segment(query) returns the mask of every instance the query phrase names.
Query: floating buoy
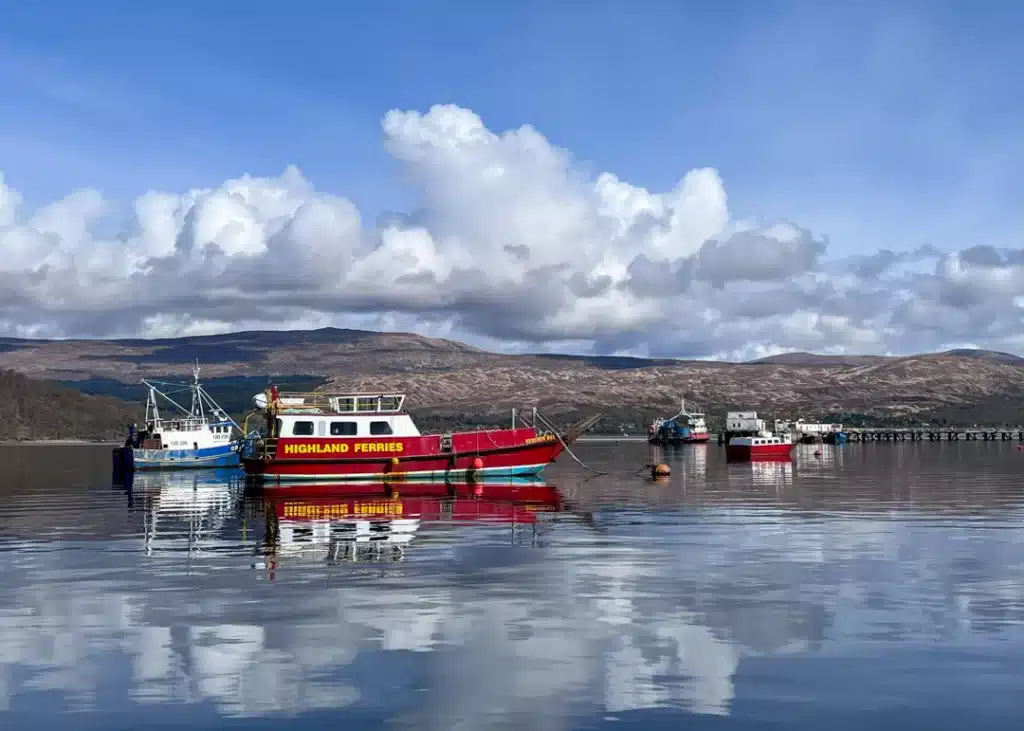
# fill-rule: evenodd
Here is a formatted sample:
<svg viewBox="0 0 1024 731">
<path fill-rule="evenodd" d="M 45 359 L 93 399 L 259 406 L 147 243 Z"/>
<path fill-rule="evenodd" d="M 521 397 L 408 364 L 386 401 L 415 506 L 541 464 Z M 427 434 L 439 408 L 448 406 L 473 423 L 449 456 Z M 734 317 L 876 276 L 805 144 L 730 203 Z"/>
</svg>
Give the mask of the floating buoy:
<svg viewBox="0 0 1024 731">
<path fill-rule="evenodd" d="M 671 472 L 669 465 L 663 463 L 661 464 L 655 464 L 651 466 L 651 473 L 653 478 L 669 476 Z"/>
<path fill-rule="evenodd" d="M 397 466 L 401 463 L 400 462 L 399 458 L 395 457 L 392 457 L 390 461 L 390 462 L 393 467 Z"/>
<path fill-rule="evenodd" d="M 472 465 L 473 470 L 479 470 L 483 468 L 484 464 L 482 458 L 478 457 L 473 460 Z"/>
</svg>

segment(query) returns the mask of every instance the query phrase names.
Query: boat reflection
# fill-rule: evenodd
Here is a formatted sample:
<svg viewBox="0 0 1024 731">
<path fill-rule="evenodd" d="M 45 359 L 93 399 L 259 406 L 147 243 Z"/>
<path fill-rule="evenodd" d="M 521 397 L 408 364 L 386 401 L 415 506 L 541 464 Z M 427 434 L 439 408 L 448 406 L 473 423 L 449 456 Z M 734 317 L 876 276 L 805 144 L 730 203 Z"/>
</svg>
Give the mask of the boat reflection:
<svg viewBox="0 0 1024 731">
<path fill-rule="evenodd" d="M 261 491 L 267 531 L 264 552 L 274 570 L 277 559 L 288 557 L 327 561 L 331 563 L 367 561 L 402 561 L 407 547 L 426 524 L 494 523 L 510 525 L 535 525 L 540 514 L 563 510 L 562 497 L 555 487 L 543 481 L 524 479 L 486 482 L 336 483 L 291 483 L 287 490 Z"/>
<path fill-rule="evenodd" d="M 772 461 L 761 460 L 742 463 L 734 463 L 729 465 L 728 476 L 729 483 L 741 486 L 748 485 L 776 490 L 793 485 L 794 478 L 794 463 L 788 460 L 783 461 L 779 460 Z"/>
<path fill-rule="evenodd" d="M 757 461 L 750 464 L 753 484 L 758 486 L 771 487 L 777 489 L 792 485 L 793 481 L 793 464 L 789 461 Z"/>
<path fill-rule="evenodd" d="M 183 540 L 190 552 L 223 540 L 221 535 L 226 522 L 235 514 L 242 486 L 237 469 L 206 469 L 202 475 L 194 470 L 130 473 L 125 485 L 131 504 L 143 504 L 143 533 L 146 552 L 151 553 L 155 548 L 176 549 Z"/>
</svg>

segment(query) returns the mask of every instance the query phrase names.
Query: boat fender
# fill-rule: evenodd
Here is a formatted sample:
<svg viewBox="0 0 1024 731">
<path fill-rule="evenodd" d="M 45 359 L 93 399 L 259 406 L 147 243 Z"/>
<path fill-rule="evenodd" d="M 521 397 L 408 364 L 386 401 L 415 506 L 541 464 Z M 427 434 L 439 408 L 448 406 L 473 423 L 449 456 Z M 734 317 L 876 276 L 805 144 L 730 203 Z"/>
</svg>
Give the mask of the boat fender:
<svg viewBox="0 0 1024 731">
<path fill-rule="evenodd" d="M 668 476 L 671 474 L 671 470 L 668 464 L 656 464 L 651 466 L 651 470 L 652 478 Z"/>
<path fill-rule="evenodd" d="M 475 470 L 479 470 L 484 467 L 484 463 L 481 457 L 475 457 L 472 463 L 472 468 Z"/>
</svg>

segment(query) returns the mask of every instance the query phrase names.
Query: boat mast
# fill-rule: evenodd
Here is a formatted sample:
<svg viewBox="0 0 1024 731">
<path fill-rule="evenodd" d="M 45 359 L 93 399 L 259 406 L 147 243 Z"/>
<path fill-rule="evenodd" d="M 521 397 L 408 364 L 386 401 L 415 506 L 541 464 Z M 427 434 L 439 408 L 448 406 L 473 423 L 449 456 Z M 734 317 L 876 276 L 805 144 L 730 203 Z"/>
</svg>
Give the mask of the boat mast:
<svg viewBox="0 0 1024 731">
<path fill-rule="evenodd" d="M 150 385 L 147 397 L 145 420 L 147 424 L 151 422 L 155 423 L 160 420 L 159 410 L 155 394 L 155 388 Z"/>
<path fill-rule="evenodd" d="M 204 413 L 199 382 L 199 375 L 200 369 L 197 358 L 193 366 L 192 402 L 191 407 L 190 417 L 197 418 L 202 421 L 204 417 Z"/>
</svg>

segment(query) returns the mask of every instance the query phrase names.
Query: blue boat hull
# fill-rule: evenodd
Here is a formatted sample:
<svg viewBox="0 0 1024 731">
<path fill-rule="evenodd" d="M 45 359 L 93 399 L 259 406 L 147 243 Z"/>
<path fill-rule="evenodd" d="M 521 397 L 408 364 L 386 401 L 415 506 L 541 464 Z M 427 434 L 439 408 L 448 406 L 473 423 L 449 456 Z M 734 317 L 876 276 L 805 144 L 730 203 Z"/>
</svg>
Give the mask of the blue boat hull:
<svg viewBox="0 0 1024 731">
<path fill-rule="evenodd" d="M 236 445 L 229 444 L 200 449 L 132 449 L 134 470 L 190 469 L 236 467 L 241 466 Z"/>
</svg>

